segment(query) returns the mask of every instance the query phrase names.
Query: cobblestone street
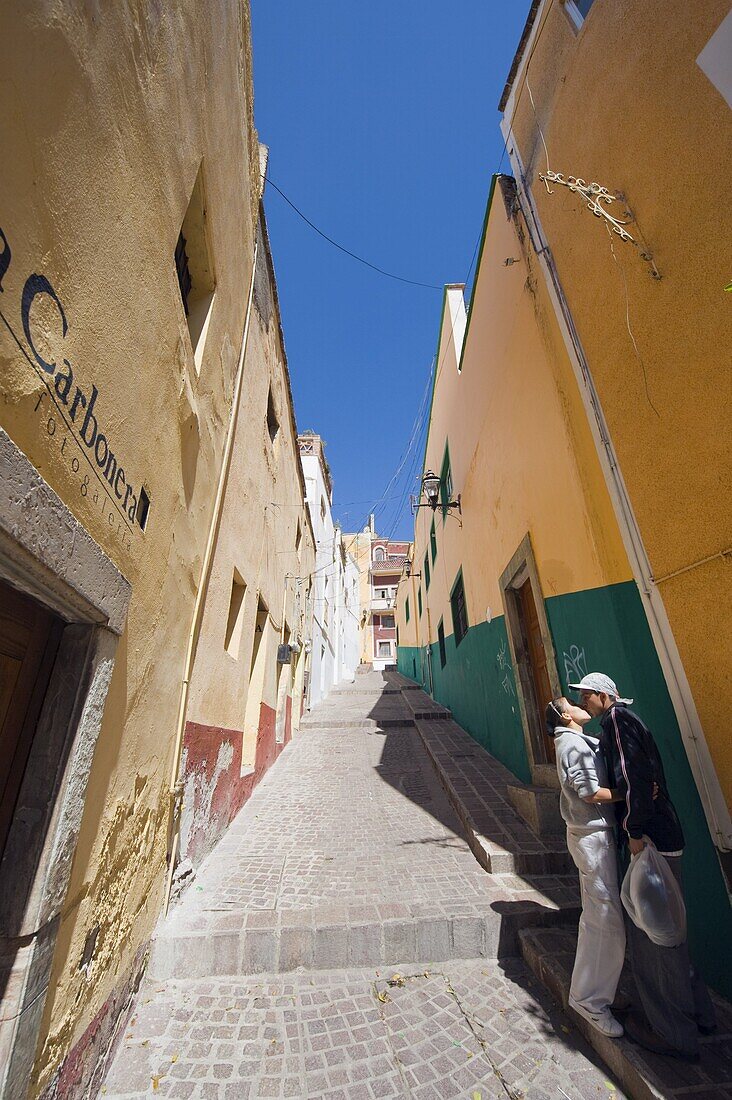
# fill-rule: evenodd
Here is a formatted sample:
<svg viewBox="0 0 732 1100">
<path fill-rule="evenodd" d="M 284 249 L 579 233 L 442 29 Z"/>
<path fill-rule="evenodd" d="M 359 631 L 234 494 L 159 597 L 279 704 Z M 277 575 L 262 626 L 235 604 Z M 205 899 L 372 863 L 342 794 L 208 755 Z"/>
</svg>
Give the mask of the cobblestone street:
<svg viewBox="0 0 732 1100">
<path fill-rule="evenodd" d="M 517 956 L 517 929 L 521 924 L 554 919 L 571 900 L 564 875 L 488 874 L 473 855 L 426 752 L 403 697 L 381 673 L 369 673 L 329 696 L 257 789 L 158 934 L 146 978 L 101 1092 L 106 1098 L 154 1095 L 187 1098 L 321 1097 L 340 1098 L 412 1097 L 424 1100 L 501 1097 L 566 1100 L 624 1096 L 583 1039 Z"/>
</svg>

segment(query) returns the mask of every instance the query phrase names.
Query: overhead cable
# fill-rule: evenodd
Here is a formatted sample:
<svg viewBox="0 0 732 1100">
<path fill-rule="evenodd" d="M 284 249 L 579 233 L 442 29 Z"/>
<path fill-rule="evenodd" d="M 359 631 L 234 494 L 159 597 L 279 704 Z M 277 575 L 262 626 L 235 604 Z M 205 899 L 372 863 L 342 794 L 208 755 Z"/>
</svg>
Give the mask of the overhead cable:
<svg viewBox="0 0 732 1100">
<path fill-rule="evenodd" d="M 340 251 L 380 274 L 391 279 L 407 284 L 424 288 L 443 291 L 441 285 L 427 283 L 410 279 L 393 273 L 374 264 L 340 244 L 327 234 L 311 221 L 273 181 L 269 175 L 262 175 L 262 179 L 273 187 L 289 206 L 297 213 L 300 218 L 320 236 Z"/>
</svg>

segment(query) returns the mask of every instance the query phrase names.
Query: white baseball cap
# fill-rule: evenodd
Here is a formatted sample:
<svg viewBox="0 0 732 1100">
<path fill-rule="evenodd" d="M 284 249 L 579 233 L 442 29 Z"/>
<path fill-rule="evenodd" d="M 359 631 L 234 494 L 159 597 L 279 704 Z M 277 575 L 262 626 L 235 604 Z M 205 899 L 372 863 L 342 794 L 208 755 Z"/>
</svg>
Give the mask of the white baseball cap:
<svg viewBox="0 0 732 1100">
<path fill-rule="evenodd" d="M 599 673 L 591 673 L 584 676 L 580 682 L 576 684 L 569 684 L 568 687 L 573 690 L 582 691 L 601 692 L 613 697 L 619 702 L 627 704 L 631 704 L 634 700 L 620 697 L 617 687 L 613 680 L 605 674 Z"/>
</svg>

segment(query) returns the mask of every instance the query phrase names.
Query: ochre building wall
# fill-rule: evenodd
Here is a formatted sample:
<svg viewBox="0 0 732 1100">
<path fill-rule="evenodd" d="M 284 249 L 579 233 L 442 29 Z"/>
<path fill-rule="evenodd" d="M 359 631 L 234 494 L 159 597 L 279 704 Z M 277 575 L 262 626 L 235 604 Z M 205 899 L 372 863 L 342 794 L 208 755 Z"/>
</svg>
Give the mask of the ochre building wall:
<svg viewBox="0 0 732 1100">
<path fill-rule="evenodd" d="M 197 865 L 208 852 L 295 731 L 302 713 L 303 667 L 310 658 L 303 647 L 308 631 L 306 601 L 315 565 L 314 536 L 307 507 L 273 269 L 262 210 L 258 238 L 257 270 L 244 371 L 245 379 L 222 515 L 193 672 L 184 746 L 182 776 L 185 786 L 180 854 Z M 246 585 L 235 642 L 225 648 L 233 579 Z M 258 606 L 261 599 L 269 611 L 259 651 L 266 654 L 263 677 L 258 679 L 252 664 Z M 299 647 L 289 663 L 276 663 L 284 612 L 285 636 Z M 268 430 L 267 411 L 270 398 L 280 425 L 273 441 Z M 298 526 L 301 533 L 299 551 L 296 547 Z"/>
<path fill-rule="evenodd" d="M 527 52 L 528 64 L 515 81 L 505 111 L 592 374 L 653 573 L 666 610 L 720 783 L 732 805 L 732 744 L 729 738 L 726 701 L 732 690 L 732 651 L 719 643 L 732 619 L 732 581 L 730 570 L 732 488 L 726 475 L 732 459 L 728 420 L 732 383 L 726 351 L 732 340 L 732 320 L 729 307 L 728 236 L 719 220 L 726 211 L 717 182 L 728 177 L 730 106 L 696 60 L 729 12 L 727 0 L 700 0 L 691 7 L 680 0 L 659 7 L 637 0 L 622 4 L 596 0 L 578 33 L 558 0 L 542 4 Z M 639 248 L 610 234 L 581 197 L 554 183 L 549 194 L 539 175 L 548 165 L 554 171 L 597 182 L 628 201 L 612 203 L 611 212 L 622 219 L 629 208 L 633 221 L 627 226 Z M 640 253 L 652 253 L 660 280 Z"/>
<path fill-rule="evenodd" d="M 4 428 L 133 587 L 126 629 L 120 641 L 86 795 L 85 809 L 60 925 L 41 1027 L 32 1094 L 52 1086 L 68 1097 L 84 1086 L 100 1032 L 110 1034 L 161 910 L 165 886 L 171 773 L 186 645 L 211 517 L 246 316 L 260 188 L 258 144 L 253 130 L 248 5 L 231 0 L 208 4 L 116 6 L 95 17 L 88 6 L 30 3 L 5 9 L 0 35 L 4 109 L 0 118 L 3 170 L 0 176 L 0 310 L 0 417 Z M 215 296 L 204 351 L 196 364 L 172 258 L 199 170 L 204 182 L 208 242 L 215 280 Z M 78 437 L 81 414 L 69 425 L 70 371 L 96 418 L 85 429 L 102 434 L 126 478 L 117 487 L 145 488 L 151 503 L 145 531 L 135 519 L 132 496 L 120 498 L 95 468 L 94 454 Z M 282 492 L 299 492 L 281 363 L 270 363 L 281 404 L 284 446 Z M 217 707 L 201 693 L 194 713 L 207 724 L 240 727 L 233 705 Z M 255 368 L 262 368 L 277 340 L 271 323 L 253 334 Z M 250 581 L 271 588 L 272 616 L 281 615 L 279 571 L 270 566 Z M 246 415 L 256 418 L 257 443 L 263 427 L 260 386 L 247 397 Z M 86 939 L 97 929 L 92 964 L 79 968 Z M 37 292 L 23 314 L 23 292 L 35 274 Z M 217 599 L 225 570 L 220 561 L 211 586 Z M 54 377 L 40 361 L 60 371 L 53 405 Z M 284 533 L 275 525 L 267 536 L 276 540 Z M 275 706 L 269 687 L 264 702 Z"/>
<path fill-rule="evenodd" d="M 424 467 L 440 473 L 448 447 L 453 495 L 461 495 L 462 515 L 421 508 L 416 517 L 412 576 L 400 583 L 397 612 L 400 672 L 421 683 L 452 710 L 456 720 L 525 782 L 548 782 L 554 769 L 531 758 L 501 578 L 529 536 L 547 626 L 546 649 L 556 671 L 557 691 L 590 670 L 610 673 L 655 731 L 694 859 L 688 865 L 690 927 L 695 953 L 711 982 L 724 990 L 732 989 L 732 970 L 718 966 L 723 944 L 732 930 L 725 887 L 664 678 L 628 562 L 573 371 L 522 218 L 516 213 L 514 181 L 501 177 L 492 187 L 466 333 L 461 286 L 446 287 Z M 458 575 L 462 576 L 467 604 L 468 632 L 456 645 L 450 597 Z M 444 630 L 444 665 L 437 640 L 440 622 Z M 424 554 L 430 555 L 429 587 L 425 573 Z M 436 553 L 430 536 L 434 520 Z"/>
</svg>

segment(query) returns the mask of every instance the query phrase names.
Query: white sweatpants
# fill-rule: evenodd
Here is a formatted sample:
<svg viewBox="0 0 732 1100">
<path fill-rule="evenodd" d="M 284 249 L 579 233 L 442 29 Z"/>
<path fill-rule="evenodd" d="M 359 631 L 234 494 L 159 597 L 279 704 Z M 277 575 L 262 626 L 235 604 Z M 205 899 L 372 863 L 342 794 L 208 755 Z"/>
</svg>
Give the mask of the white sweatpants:
<svg viewBox="0 0 732 1100">
<path fill-rule="evenodd" d="M 599 1012 L 613 1003 L 625 956 L 625 930 L 619 890 L 615 839 L 612 828 L 602 828 L 587 833 L 567 828 L 567 846 L 580 875 L 582 912 L 579 922 L 577 949 L 570 990 L 571 997 L 591 1012 Z"/>
</svg>

